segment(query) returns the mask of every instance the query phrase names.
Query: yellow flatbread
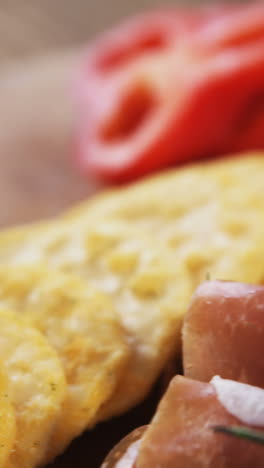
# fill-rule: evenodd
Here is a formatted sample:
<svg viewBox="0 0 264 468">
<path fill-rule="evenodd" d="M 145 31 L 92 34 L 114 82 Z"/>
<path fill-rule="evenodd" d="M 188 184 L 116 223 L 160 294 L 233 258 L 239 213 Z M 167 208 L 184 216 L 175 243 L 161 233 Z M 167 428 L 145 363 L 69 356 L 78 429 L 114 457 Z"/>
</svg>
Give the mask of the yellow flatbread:
<svg viewBox="0 0 264 468">
<path fill-rule="evenodd" d="M 125 223 L 142 234 L 148 235 L 153 240 L 169 249 L 173 259 L 185 265 L 195 286 L 201 282 L 208 272 L 213 278 L 231 278 L 243 281 L 262 282 L 264 270 L 263 252 L 264 220 L 263 216 L 264 204 L 263 182 L 264 178 L 264 154 L 260 152 L 227 158 L 191 166 L 178 170 L 172 170 L 131 185 L 126 188 L 113 190 L 82 204 L 66 213 L 64 218 L 74 225 L 85 222 L 96 225 L 98 220 L 114 220 Z"/>
<path fill-rule="evenodd" d="M 22 319 L 7 310 L 0 310 L 0 356 L 3 361 L 8 378 L 10 399 L 15 408 L 16 426 L 16 435 L 15 442 L 8 461 L 8 466 L 15 468 L 32 468 L 42 462 L 56 423 L 60 414 L 65 395 L 66 386 L 64 374 L 57 354 L 49 344 L 42 334 Z"/>
<path fill-rule="evenodd" d="M 11 401 L 9 393 L 9 386 L 7 376 L 1 364 L 0 373 L 0 419 L 1 423 L 0 430 L 0 468 L 6 468 L 6 464 L 14 445 L 16 433 L 16 428 L 15 413 L 14 408 Z"/>
<path fill-rule="evenodd" d="M 119 413 L 142 400 L 171 355 L 180 349 L 180 331 L 182 319 L 194 289 L 209 274 L 212 278 L 238 280 L 259 283 L 263 281 L 264 273 L 264 155 L 251 155 L 232 158 L 170 171 L 125 188 L 119 189 L 98 197 L 55 221 L 51 222 L 38 233 L 31 234 L 18 245 L 6 252 L 1 246 L 0 235 L 0 262 L 16 266 L 42 262 L 50 268 L 74 273 L 108 294 L 112 299 L 128 338 L 133 356 L 115 395 L 101 411 L 100 419 Z"/>
<path fill-rule="evenodd" d="M 98 223 L 95 228 L 85 224 L 76 228 L 66 223 L 54 223 L 39 237 L 35 236 L 33 243 L 29 242 L 28 248 L 20 251 L 10 264 L 14 264 L 16 270 L 19 264 L 23 268 L 27 265 L 42 262 L 56 270 L 71 271 L 87 280 L 100 290 L 110 295 L 118 313 L 117 318 L 125 330 L 131 352 L 130 363 L 126 365 L 125 374 L 120 381 L 119 387 L 108 404 L 102 408 L 99 418 L 103 419 L 122 412 L 136 404 L 144 398 L 170 357 L 180 349 L 180 330 L 182 316 L 187 305 L 185 301 L 191 294 L 191 286 L 184 268 L 177 264 L 172 266 L 166 249 L 158 246 L 126 224 L 114 222 Z M 4 270 L 2 284 L 7 276 Z M 14 278 L 14 272 L 10 276 Z"/>
<path fill-rule="evenodd" d="M 112 395 L 124 371 L 129 355 L 129 350 L 124 334 L 110 300 L 101 293 L 90 287 L 78 277 L 50 270 L 40 266 L 26 267 L 0 267 L 0 308 L 8 307 L 25 316 L 44 334 L 57 351 L 65 372 L 68 390 L 68 394 L 65 401 L 50 444 L 48 457 L 51 458 L 61 452 L 72 439 L 77 436 L 84 430 L 94 424 L 99 409 Z"/>
<path fill-rule="evenodd" d="M 5 254 L 7 257 L 13 254 L 13 251 L 19 248 L 23 242 L 28 242 L 28 240 L 38 233 L 40 233 L 42 229 L 44 229 L 48 226 L 48 222 L 42 222 L 38 223 L 35 223 L 22 225 L 4 229 L 0 231 L 1 232 L 0 237 L 0 252 Z"/>
</svg>

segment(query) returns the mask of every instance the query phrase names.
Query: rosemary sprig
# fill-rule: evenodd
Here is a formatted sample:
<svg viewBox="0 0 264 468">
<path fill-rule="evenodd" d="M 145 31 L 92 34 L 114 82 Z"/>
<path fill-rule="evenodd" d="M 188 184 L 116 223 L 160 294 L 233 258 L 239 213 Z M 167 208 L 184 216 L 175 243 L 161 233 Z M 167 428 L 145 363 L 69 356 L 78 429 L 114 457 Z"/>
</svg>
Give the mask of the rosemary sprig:
<svg viewBox="0 0 264 468">
<path fill-rule="evenodd" d="M 234 437 L 248 440 L 254 442 L 258 444 L 264 445 L 264 432 L 253 430 L 243 426 L 224 426 L 218 425 L 220 426 L 213 426 L 212 428 L 214 432 L 218 432 L 226 434 Z"/>
</svg>

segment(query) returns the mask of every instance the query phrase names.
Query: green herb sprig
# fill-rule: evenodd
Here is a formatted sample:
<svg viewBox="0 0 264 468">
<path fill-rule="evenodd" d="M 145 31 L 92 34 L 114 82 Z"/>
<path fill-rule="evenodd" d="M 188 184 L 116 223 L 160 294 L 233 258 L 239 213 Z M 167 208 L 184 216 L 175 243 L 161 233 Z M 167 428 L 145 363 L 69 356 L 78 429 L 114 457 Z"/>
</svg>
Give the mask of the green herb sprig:
<svg viewBox="0 0 264 468">
<path fill-rule="evenodd" d="M 217 426 L 213 426 L 212 428 L 214 432 L 217 432 L 226 434 L 230 436 L 247 440 L 259 444 L 264 445 L 264 432 L 253 430 L 243 426 L 224 426 L 221 425 Z"/>
</svg>

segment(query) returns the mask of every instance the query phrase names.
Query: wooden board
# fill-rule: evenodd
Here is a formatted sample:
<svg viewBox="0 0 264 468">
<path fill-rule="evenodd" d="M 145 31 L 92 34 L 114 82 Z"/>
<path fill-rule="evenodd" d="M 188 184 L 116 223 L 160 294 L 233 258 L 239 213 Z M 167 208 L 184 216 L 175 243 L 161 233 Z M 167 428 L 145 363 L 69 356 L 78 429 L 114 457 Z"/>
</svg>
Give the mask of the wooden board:
<svg viewBox="0 0 264 468">
<path fill-rule="evenodd" d="M 22 223 L 50 216 L 59 212 L 65 207 L 93 193 L 99 186 L 95 181 L 84 179 L 74 166 L 72 157 L 74 142 L 74 113 L 71 93 L 73 77 L 79 57 L 78 50 L 64 55 L 54 56 L 32 61 L 28 61 L 8 69 L 2 77 L 0 83 L 1 120 L 0 135 L 0 226 L 5 226 L 16 223 Z"/>
</svg>

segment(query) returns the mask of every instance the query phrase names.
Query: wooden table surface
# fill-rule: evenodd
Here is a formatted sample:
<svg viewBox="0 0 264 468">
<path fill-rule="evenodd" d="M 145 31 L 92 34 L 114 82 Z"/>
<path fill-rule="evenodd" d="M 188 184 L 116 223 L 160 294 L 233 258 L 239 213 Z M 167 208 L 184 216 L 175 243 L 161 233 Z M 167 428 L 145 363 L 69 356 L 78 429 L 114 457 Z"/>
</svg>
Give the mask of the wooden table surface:
<svg viewBox="0 0 264 468">
<path fill-rule="evenodd" d="M 16 223 L 23 223 L 58 213 L 65 207 L 76 201 L 85 197 L 95 190 L 96 182 L 84 180 L 74 166 L 72 158 L 73 146 L 73 127 L 74 113 L 70 93 L 72 74 L 78 60 L 78 51 L 70 53 L 33 61 L 29 60 L 20 66 L 16 65 L 3 74 L 0 83 L 1 120 L 0 133 L 0 227 Z"/>
</svg>

